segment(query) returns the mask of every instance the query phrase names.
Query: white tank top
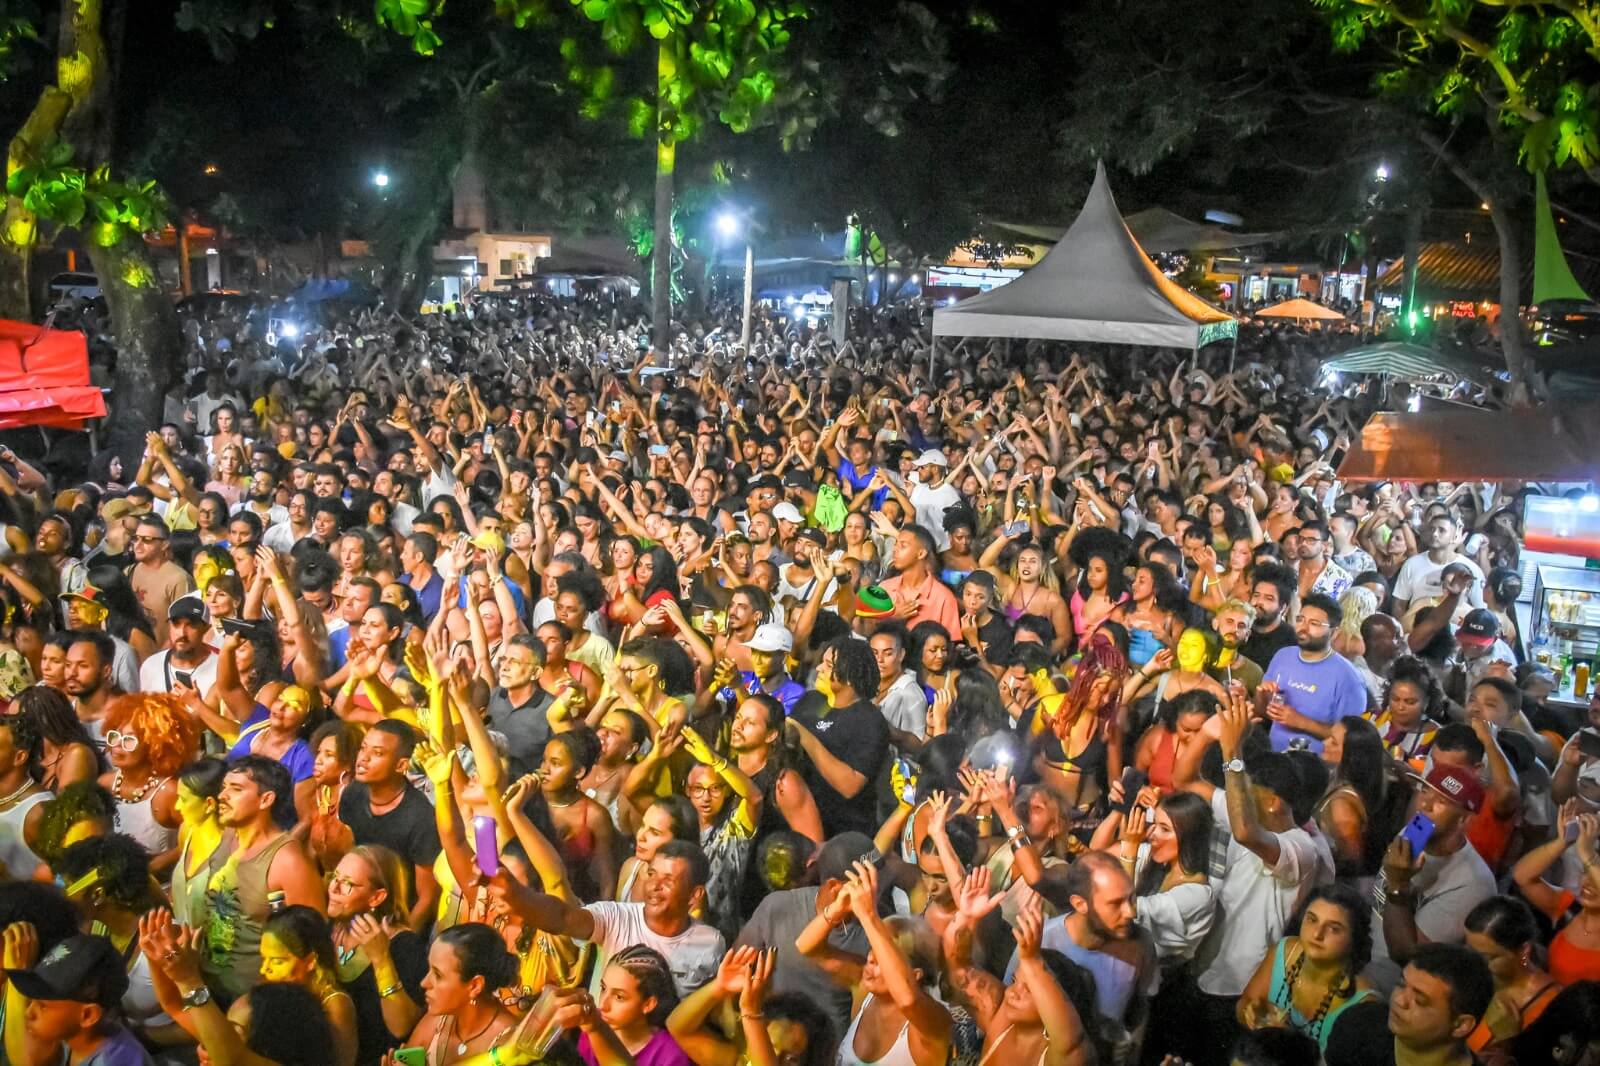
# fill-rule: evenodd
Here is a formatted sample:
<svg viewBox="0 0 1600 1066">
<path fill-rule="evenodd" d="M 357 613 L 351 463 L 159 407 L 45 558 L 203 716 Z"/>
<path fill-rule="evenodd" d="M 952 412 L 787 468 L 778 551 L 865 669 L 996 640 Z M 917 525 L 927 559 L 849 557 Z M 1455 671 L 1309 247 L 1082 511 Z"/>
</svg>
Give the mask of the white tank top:
<svg viewBox="0 0 1600 1066">
<path fill-rule="evenodd" d="M 0 813 L 0 860 L 12 880 L 29 880 L 42 861 L 27 844 L 24 835 L 24 828 L 28 812 L 40 803 L 53 798 L 50 792 L 42 791 L 25 797 L 8 810 Z"/>
<path fill-rule="evenodd" d="M 854 1017 L 839 1047 L 836 1062 L 838 1066 L 915 1066 L 909 1046 L 909 1021 L 903 1024 L 894 1042 L 889 1049 L 880 1059 L 871 1061 L 860 1058 L 854 1050 L 854 1039 L 861 1019 L 874 997 L 869 993 Z"/>
<path fill-rule="evenodd" d="M 140 843 L 152 855 L 159 855 L 173 848 L 177 841 L 178 829 L 165 827 L 157 821 L 152 808 L 153 800 L 164 780 L 150 788 L 142 799 L 134 803 L 116 800 L 115 832 L 129 836 Z"/>
</svg>

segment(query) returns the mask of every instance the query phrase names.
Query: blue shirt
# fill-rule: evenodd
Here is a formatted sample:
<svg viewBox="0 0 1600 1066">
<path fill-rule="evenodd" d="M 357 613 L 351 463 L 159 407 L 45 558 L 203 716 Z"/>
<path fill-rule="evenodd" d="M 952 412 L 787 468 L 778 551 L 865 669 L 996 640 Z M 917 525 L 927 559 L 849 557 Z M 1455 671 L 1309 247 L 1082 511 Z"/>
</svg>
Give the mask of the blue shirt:
<svg viewBox="0 0 1600 1066">
<path fill-rule="evenodd" d="M 1272 657 L 1263 679 L 1275 682 L 1284 701 L 1297 712 L 1329 727 L 1344 715 L 1363 715 L 1367 706 L 1367 691 L 1361 678 L 1352 665 L 1339 654 L 1330 652 L 1324 659 L 1313 662 L 1304 659 L 1298 646 L 1293 645 L 1281 649 Z M 1310 750 L 1320 753 L 1324 742 L 1320 739 L 1274 722 L 1271 729 L 1271 746 L 1274 751 L 1284 752 L 1293 738 L 1304 738 Z"/>
<path fill-rule="evenodd" d="M 842 482 L 848 486 L 852 493 L 859 492 L 868 486 L 879 469 L 875 464 L 867 468 L 864 472 L 858 471 L 850 459 L 841 456 L 837 472 Z M 888 489 L 878 489 L 872 496 L 870 507 L 873 510 L 881 509 L 889 494 Z"/>
<path fill-rule="evenodd" d="M 425 624 L 430 623 L 438 613 L 441 603 L 443 584 L 442 576 L 435 572 L 422 588 L 413 590 L 416 594 L 420 610 Z"/>
</svg>

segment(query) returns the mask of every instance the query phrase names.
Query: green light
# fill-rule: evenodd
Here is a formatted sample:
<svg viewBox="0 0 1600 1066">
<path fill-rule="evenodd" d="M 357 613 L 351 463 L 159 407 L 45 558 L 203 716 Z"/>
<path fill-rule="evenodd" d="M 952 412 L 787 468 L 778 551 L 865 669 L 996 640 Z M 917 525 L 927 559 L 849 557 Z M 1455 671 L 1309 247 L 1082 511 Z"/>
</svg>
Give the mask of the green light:
<svg viewBox="0 0 1600 1066">
<path fill-rule="evenodd" d="M 1419 320 L 1419 316 L 1417 311 L 1413 310 L 1407 313 L 1407 318 L 1408 330 L 1414 332 L 1418 326 Z"/>
</svg>

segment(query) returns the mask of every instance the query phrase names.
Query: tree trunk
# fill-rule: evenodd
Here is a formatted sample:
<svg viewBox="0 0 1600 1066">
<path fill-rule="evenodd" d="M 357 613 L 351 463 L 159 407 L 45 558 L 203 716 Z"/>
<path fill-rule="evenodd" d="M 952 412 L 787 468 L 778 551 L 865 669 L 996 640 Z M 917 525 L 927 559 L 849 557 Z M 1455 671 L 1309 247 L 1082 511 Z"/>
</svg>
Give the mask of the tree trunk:
<svg viewBox="0 0 1600 1066">
<path fill-rule="evenodd" d="M 38 220 L 34 213 L 26 209 L 19 198 L 7 196 L 4 200 L 3 226 L 0 230 L 0 316 L 26 321 L 31 319 L 33 297 L 31 272 L 32 256 L 38 237 Z M 8 148 L 6 175 L 35 162 L 40 151 L 60 136 L 61 128 L 73 103 L 73 97 L 54 86 L 46 86 L 42 90 L 33 110 L 10 142 Z"/>
<path fill-rule="evenodd" d="M 657 132 L 652 255 L 651 288 L 653 349 L 664 355 L 671 345 L 671 282 L 673 190 L 675 167 L 676 139 L 673 120 L 666 112 L 669 86 L 676 74 L 676 61 L 666 40 L 658 44 Z"/>
<path fill-rule="evenodd" d="M 145 434 L 162 424 L 164 409 L 164 397 L 182 357 L 182 342 L 175 309 L 160 286 L 154 266 L 141 238 L 134 237 L 108 249 L 90 244 L 89 255 L 104 293 L 118 355 L 107 421 L 107 445 L 115 450 L 128 470 L 137 466 L 145 446 Z"/>
<path fill-rule="evenodd" d="M 1500 331 L 1502 352 L 1511 381 L 1511 403 L 1516 406 L 1526 406 L 1535 401 L 1535 391 L 1523 342 L 1520 308 L 1521 258 L 1515 223 L 1503 201 L 1489 184 L 1475 174 L 1431 132 L 1423 131 L 1420 138 L 1474 195 L 1489 206 L 1490 217 L 1496 231 L 1500 260 L 1499 269 Z"/>
</svg>

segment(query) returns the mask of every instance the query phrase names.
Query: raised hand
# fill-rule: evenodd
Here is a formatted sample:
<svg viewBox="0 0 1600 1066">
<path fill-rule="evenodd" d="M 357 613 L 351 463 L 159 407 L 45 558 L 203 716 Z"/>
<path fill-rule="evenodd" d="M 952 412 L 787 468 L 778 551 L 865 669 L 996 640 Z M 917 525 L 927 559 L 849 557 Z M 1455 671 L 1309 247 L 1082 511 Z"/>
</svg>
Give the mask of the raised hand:
<svg viewBox="0 0 1600 1066">
<path fill-rule="evenodd" d="M 443 751 L 430 739 L 423 739 L 417 744 L 412 757 L 413 764 L 420 766 L 437 788 L 447 785 L 451 777 L 455 755 L 454 751 Z"/>
<path fill-rule="evenodd" d="M 36 964 L 39 952 L 39 942 L 36 929 L 30 922 L 15 922 L 5 927 L 0 936 L 0 965 L 9 970 L 29 970 Z"/>
<path fill-rule="evenodd" d="M 1004 900 L 1004 893 L 990 894 L 992 880 L 989 868 L 985 864 L 973 868 L 959 887 L 956 898 L 958 914 L 973 924 L 999 906 Z"/>
<path fill-rule="evenodd" d="M 738 995 L 744 991 L 751 967 L 755 964 L 761 953 L 755 946 L 743 945 L 726 952 L 719 964 L 715 979 L 717 990 L 726 996 Z"/>
<path fill-rule="evenodd" d="M 1039 957 L 1042 945 L 1043 923 L 1042 905 L 1038 896 L 1034 894 L 1024 902 L 1017 912 L 1012 924 L 1013 935 L 1017 943 L 1019 957 L 1023 959 L 1033 959 Z"/>
<path fill-rule="evenodd" d="M 750 964 L 739 999 L 739 1011 L 743 1017 L 758 1017 L 762 1013 L 775 965 L 776 948 L 769 948 L 758 953 L 757 958 Z"/>
<path fill-rule="evenodd" d="M 851 910 L 858 920 L 865 922 L 875 917 L 878 895 L 878 875 L 876 867 L 870 863 L 858 860 L 852 864 L 852 869 L 847 875 L 847 883 L 852 889 L 850 897 Z"/>
</svg>

